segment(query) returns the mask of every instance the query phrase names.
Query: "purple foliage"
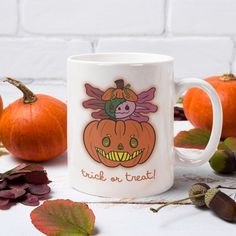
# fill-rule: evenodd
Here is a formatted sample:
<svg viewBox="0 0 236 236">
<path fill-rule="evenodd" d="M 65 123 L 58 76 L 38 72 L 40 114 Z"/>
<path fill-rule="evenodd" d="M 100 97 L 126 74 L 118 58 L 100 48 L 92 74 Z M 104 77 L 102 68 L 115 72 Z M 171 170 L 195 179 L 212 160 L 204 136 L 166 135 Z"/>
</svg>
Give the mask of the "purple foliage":
<svg viewBox="0 0 236 236">
<path fill-rule="evenodd" d="M 47 184 L 51 182 L 48 178 L 47 174 L 42 165 L 34 164 L 21 164 L 15 168 L 8 171 L 2 174 L 0 174 L 1 178 L 0 183 L 0 209 L 4 209 L 4 210 L 8 209 L 13 205 L 19 202 L 23 204 L 31 206 L 35 206 L 39 205 L 39 200 L 47 197 L 50 192 L 50 188 Z"/>
</svg>

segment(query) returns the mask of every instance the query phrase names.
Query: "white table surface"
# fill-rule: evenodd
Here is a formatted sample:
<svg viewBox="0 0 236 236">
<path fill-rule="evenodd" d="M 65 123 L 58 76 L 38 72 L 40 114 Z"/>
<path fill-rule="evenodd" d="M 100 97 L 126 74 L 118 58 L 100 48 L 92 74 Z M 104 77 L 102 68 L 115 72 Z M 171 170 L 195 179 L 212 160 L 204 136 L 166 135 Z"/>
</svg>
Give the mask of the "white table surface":
<svg viewBox="0 0 236 236">
<path fill-rule="evenodd" d="M 163 209 L 157 214 L 152 213 L 149 209 L 151 207 L 158 207 L 160 202 L 170 200 L 175 200 L 187 196 L 188 189 L 194 182 L 205 182 L 214 187 L 219 184 L 231 186 L 236 185 L 236 175 L 226 176 L 216 175 L 210 168 L 208 163 L 200 167 L 194 168 L 175 168 L 175 183 L 171 190 L 160 195 L 146 198 L 134 199 L 121 199 L 101 198 L 88 195 L 78 192 L 71 188 L 68 183 L 66 162 L 67 157 L 65 154 L 51 161 L 43 163 L 48 173 L 49 177 L 53 182 L 50 185 L 52 190 L 51 195 L 51 199 L 70 199 L 76 201 L 81 201 L 88 202 L 90 208 L 94 211 L 96 218 L 94 235 L 109 236 L 144 236 L 165 235 L 182 236 L 189 235 L 193 236 L 206 235 L 223 236 L 221 235 L 236 236 L 236 224 L 231 224 L 223 221 L 215 216 L 208 210 L 201 210 L 196 208 L 192 205 L 176 206 L 170 206 Z M 31 224 L 30 213 L 34 208 L 18 204 L 7 210 L 0 210 L 0 236 L 32 236 L 43 235 Z M 42 93 L 54 96 L 65 101 L 66 95 L 66 87 L 64 82 L 57 81 L 45 82 L 33 82 L 28 85 L 35 93 Z M 9 85 L 0 83 L 0 92 L 6 105 L 20 97 L 21 93 Z M 3 172 L 18 165 L 21 162 L 10 155 L 0 157 L 0 172 Z M 189 122 L 175 122 L 175 133 L 181 130 L 185 130 L 191 128 Z M 228 190 L 227 193 L 234 197 L 236 190 Z"/>
</svg>

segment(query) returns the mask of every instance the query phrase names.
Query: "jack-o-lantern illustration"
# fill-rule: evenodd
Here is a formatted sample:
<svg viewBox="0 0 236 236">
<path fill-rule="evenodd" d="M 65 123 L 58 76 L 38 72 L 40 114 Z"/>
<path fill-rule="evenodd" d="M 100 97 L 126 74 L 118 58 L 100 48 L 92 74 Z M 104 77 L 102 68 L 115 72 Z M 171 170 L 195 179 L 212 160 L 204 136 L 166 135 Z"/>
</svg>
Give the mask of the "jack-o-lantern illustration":
<svg viewBox="0 0 236 236">
<path fill-rule="evenodd" d="M 96 161 L 105 165 L 109 167 L 115 167 L 120 165 L 124 167 L 132 167 L 145 162 L 149 157 L 154 149 L 156 138 L 155 132 L 152 126 L 147 122 L 138 122 L 133 120 L 121 121 L 117 121 L 106 119 L 102 120 L 96 120 L 89 123 L 84 130 L 84 134 L 83 138 L 86 149 L 91 157 Z"/>
<path fill-rule="evenodd" d="M 115 80 L 116 87 L 111 87 L 104 91 L 85 83 L 86 93 L 91 98 L 83 102 L 83 107 L 95 110 L 91 115 L 96 120 L 92 121 L 85 127 L 83 137 L 85 147 L 90 156 L 96 161 L 103 164 L 108 167 L 115 167 L 119 166 L 128 167 L 133 167 L 148 160 L 154 149 L 156 140 L 156 134 L 152 125 L 148 122 L 149 120 L 148 113 L 153 113 L 157 111 L 158 107 L 150 102 L 154 97 L 156 89 L 153 87 L 138 94 L 132 90 L 130 84 L 125 84 L 123 79 Z"/>
</svg>

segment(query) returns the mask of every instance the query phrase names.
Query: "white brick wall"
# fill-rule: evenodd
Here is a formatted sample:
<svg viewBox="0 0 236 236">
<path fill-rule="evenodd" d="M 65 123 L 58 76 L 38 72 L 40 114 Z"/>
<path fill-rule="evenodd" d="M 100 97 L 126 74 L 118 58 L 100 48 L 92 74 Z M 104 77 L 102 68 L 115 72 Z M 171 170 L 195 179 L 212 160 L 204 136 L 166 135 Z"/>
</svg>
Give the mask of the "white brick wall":
<svg viewBox="0 0 236 236">
<path fill-rule="evenodd" d="M 195 35 L 199 34 L 210 35 L 210 34 L 219 35 L 225 34 L 226 35 L 236 34 L 236 0 L 170 0 L 169 19 L 169 31 L 173 33 L 180 34 L 186 34 Z"/>
<path fill-rule="evenodd" d="M 10 76 L 20 78 L 61 78 L 61 77 L 65 78 L 66 65 L 66 61 L 67 57 L 73 54 L 85 53 L 92 52 L 90 43 L 85 41 L 77 40 L 67 41 L 60 39 L 38 39 L 29 38 L 25 39 L 0 39 L 0 74 L 3 76 Z"/>
<path fill-rule="evenodd" d="M 88 35 L 113 34 L 162 34 L 164 27 L 164 0 L 85 0 L 23 0 L 23 28 L 29 32 L 44 34 L 71 34 Z"/>
<path fill-rule="evenodd" d="M 123 52 L 128 51 L 137 52 L 135 51 L 144 52 L 157 53 L 171 55 L 175 58 L 175 74 L 177 78 L 186 77 L 202 77 L 211 75 L 216 74 L 220 74 L 225 73 L 230 71 L 230 63 L 232 55 L 233 48 L 233 44 L 231 40 L 227 38 L 205 38 L 202 37 L 198 38 L 188 38 L 154 39 L 100 39 L 97 48 L 96 52 L 117 51 L 121 51 Z"/>
<path fill-rule="evenodd" d="M 15 34 L 17 30 L 18 24 L 17 20 L 18 20 L 17 14 L 18 16 L 17 9 L 17 0 L 0 0 L 0 33 L 6 35 L 8 35 Z"/>
<path fill-rule="evenodd" d="M 161 53 L 172 55 L 176 59 L 175 63 L 176 75 L 179 78 L 191 76 L 201 77 L 230 72 L 236 73 L 236 0 L 0 0 L 0 77 L 7 76 L 13 76 L 18 78 L 43 79 L 65 79 L 66 58 L 72 54 L 113 51 L 127 51 Z"/>
</svg>

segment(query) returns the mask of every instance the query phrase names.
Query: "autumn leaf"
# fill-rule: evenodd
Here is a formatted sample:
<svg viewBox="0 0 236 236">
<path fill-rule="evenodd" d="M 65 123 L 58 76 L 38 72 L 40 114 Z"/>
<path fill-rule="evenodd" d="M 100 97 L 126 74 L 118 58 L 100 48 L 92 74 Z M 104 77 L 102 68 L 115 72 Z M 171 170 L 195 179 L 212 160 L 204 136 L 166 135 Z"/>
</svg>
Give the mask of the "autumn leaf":
<svg viewBox="0 0 236 236">
<path fill-rule="evenodd" d="M 210 137 L 210 132 L 201 129 L 195 128 L 188 131 L 182 131 L 178 133 L 174 139 L 174 143 L 175 147 L 188 148 L 204 149 L 207 145 Z"/>
<path fill-rule="evenodd" d="M 47 178 L 47 173 L 43 166 L 38 164 L 30 164 L 22 163 L 14 168 L 7 171 L 3 173 L 0 173 L 0 210 L 4 209 L 9 209 L 13 205 L 19 202 L 25 205 L 32 206 L 39 206 L 40 200 L 44 200 L 47 196 L 48 197 L 51 190 L 48 185 L 51 181 Z"/>
<path fill-rule="evenodd" d="M 174 139 L 174 143 L 175 147 L 186 148 L 204 149 L 207 145 L 210 137 L 210 132 L 201 129 L 195 128 L 188 131 L 182 131 L 177 134 Z M 218 146 L 218 150 L 221 150 L 232 151 L 236 152 L 236 137 L 229 137 L 222 141 L 220 142 Z"/>
<path fill-rule="evenodd" d="M 49 200 L 45 201 L 42 205 L 34 209 L 30 214 L 32 222 L 37 229 L 46 235 L 55 236 L 63 235 L 64 236 L 86 236 L 91 234 L 94 228 L 95 218 L 93 211 L 89 208 L 87 204 L 83 203 L 74 202 L 69 200 L 58 199 L 60 200 Z"/>
</svg>

